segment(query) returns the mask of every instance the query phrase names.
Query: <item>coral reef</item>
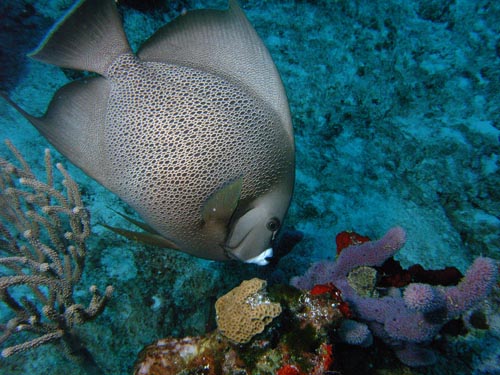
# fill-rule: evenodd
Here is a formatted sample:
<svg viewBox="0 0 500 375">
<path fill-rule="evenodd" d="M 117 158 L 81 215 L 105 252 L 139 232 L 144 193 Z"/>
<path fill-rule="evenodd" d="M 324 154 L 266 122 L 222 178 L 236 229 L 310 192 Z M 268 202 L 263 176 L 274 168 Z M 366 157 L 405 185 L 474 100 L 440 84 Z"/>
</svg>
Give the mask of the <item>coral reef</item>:
<svg viewBox="0 0 500 375">
<path fill-rule="evenodd" d="M 299 289 L 278 285 L 266 289 L 266 281 L 256 278 L 246 281 L 218 299 L 216 305 L 218 329 L 204 336 L 162 339 L 148 346 L 141 352 L 135 367 L 134 375 L 178 375 L 188 373 L 219 374 L 243 374 L 283 375 L 324 374 L 342 367 L 342 357 L 335 366 L 333 359 L 334 348 L 332 339 L 359 347 L 370 347 L 376 337 L 388 345 L 402 363 L 412 367 L 427 365 L 436 362 L 436 353 L 427 346 L 447 322 L 456 318 L 478 303 L 489 293 L 497 277 L 497 266 L 492 259 L 478 257 L 457 285 L 440 286 L 411 281 L 401 287 L 378 288 L 376 266 L 381 266 L 404 245 L 406 235 L 402 227 L 392 229 L 379 241 L 360 241 L 351 236 L 355 244 L 343 249 L 335 262 L 319 262 L 312 266 L 304 276 L 292 279 L 291 284 Z M 440 275 L 434 270 L 431 275 Z"/>
<path fill-rule="evenodd" d="M 179 339 L 173 338 L 162 339 L 144 349 L 140 354 L 134 372 L 135 375 L 168 375 L 181 373 L 183 371 L 192 371 L 197 374 L 196 370 L 206 370 L 200 373 L 208 375 L 215 375 L 220 374 L 220 366 L 215 365 L 223 360 L 222 352 L 228 348 L 228 342 L 223 340 L 219 340 L 214 333 L 205 337 L 187 337 Z"/>
<path fill-rule="evenodd" d="M 319 262 L 313 265 L 304 276 L 292 278 L 291 284 L 301 289 L 312 289 L 315 284 L 329 282 L 341 290 L 343 297 L 354 309 L 354 318 L 359 324 L 344 323 L 339 334 L 348 343 L 360 342 L 365 343 L 369 336 L 360 329 L 359 323 L 367 324 L 373 334 L 392 347 L 397 357 L 404 363 L 410 366 L 421 366 L 435 363 L 435 354 L 425 346 L 430 343 L 446 322 L 458 317 L 485 298 L 491 290 L 497 278 L 497 265 L 492 259 L 481 257 L 475 260 L 462 280 L 455 286 L 434 286 L 418 283 L 409 283 L 403 291 L 403 297 L 397 288 L 390 289 L 388 295 L 377 297 L 367 297 L 359 294 L 349 282 L 349 273 L 361 266 L 379 266 L 401 249 L 405 242 L 405 231 L 401 228 L 397 227 L 390 230 L 382 239 L 348 247 L 342 251 L 335 262 Z"/>
<path fill-rule="evenodd" d="M 146 347 L 140 354 L 134 370 L 134 375 L 175 375 L 192 374 L 215 375 L 307 375 L 322 375 L 327 373 L 333 364 L 332 345 L 323 343 L 312 353 L 301 353 L 300 364 L 296 363 L 297 356 L 293 355 L 286 344 L 281 342 L 274 348 L 270 348 L 267 342 L 260 349 L 260 355 L 247 356 L 242 350 L 214 332 L 202 337 L 168 338 L 159 340 L 153 344 Z M 306 368 L 307 373 L 301 369 Z"/>
<path fill-rule="evenodd" d="M 228 332 L 222 330 L 218 319 L 219 329 L 203 336 L 179 338 L 168 338 L 162 339 L 146 347 L 140 354 L 134 370 L 134 375 L 179 375 L 188 373 L 257 375 L 303 375 L 307 374 L 322 375 L 333 368 L 333 347 L 330 341 L 329 332 L 339 325 L 345 314 L 339 308 L 343 302 L 339 294 L 332 293 L 331 288 L 317 288 L 317 292 L 303 291 L 284 285 L 276 285 L 269 289 L 267 297 L 262 297 L 266 283 L 258 279 L 252 279 L 244 282 L 221 298 L 229 297 L 226 303 L 232 303 L 236 307 L 230 311 L 238 317 L 231 324 L 237 327 L 237 321 L 243 329 L 248 323 L 244 313 L 254 315 L 254 311 L 249 311 L 246 305 L 248 298 L 255 298 L 255 294 L 261 294 L 257 299 L 266 307 L 272 304 L 280 307 L 281 314 L 274 319 L 272 325 L 250 338 L 244 344 L 235 341 L 233 337 L 226 337 Z M 243 302 L 243 311 L 238 311 Z M 238 334 L 237 338 L 248 337 Z M 260 314 L 256 320 L 261 321 Z"/>
</svg>

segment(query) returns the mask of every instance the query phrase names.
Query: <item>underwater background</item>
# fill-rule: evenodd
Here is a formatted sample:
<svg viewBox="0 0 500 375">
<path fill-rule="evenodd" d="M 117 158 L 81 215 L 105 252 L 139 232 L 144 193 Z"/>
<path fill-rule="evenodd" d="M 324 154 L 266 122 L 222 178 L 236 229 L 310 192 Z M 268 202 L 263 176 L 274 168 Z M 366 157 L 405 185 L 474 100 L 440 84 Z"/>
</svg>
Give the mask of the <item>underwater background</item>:
<svg viewBox="0 0 500 375">
<path fill-rule="evenodd" d="M 431 270 L 453 265 L 463 273 L 478 255 L 500 260 L 500 3 L 495 1 L 442 0 L 404 1 L 273 1 L 240 1 L 248 18 L 269 49 L 284 82 L 290 104 L 296 140 L 296 188 L 285 225 L 304 232 L 304 240 L 272 267 L 206 261 L 178 252 L 146 246 L 120 237 L 99 224 L 128 228 L 130 224 L 112 210 L 134 215 L 133 211 L 111 193 L 82 173 L 53 149 L 53 161 L 63 163 L 80 186 L 84 202 L 91 214 L 93 226 L 82 282 L 75 289 L 76 300 L 88 301 L 90 285 L 115 287 L 113 297 L 100 317 L 78 328 L 79 335 L 106 374 L 130 374 L 139 350 L 161 337 L 199 335 L 214 328 L 214 300 L 246 279 L 258 277 L 272 283 L 288 283 L 291 277 L 303 274 L 314 261 L 335 258 L 335 234 L 350 229 L 375 239 L 397 224 L 407 231 L 407 245 L 395 256 L 405 267 L 417 263 Z M 0 4 L 0 88 L 29 113 L 42 115 L 56 89 L 83 74 L 40 63 L 25 57 L 73 3 L 69 0 L 3 0 Z M 367 374 L 500 374 L 500 294 L 498 285 L 480 307 L 486 316 L 487 330 L 470 327 L 467 334 L 438 341 L 439 361 L 431 367 L 405 368 L 389 351 L 370 346 L 360 354 Z M 118 1 L 131 47 L 136 50 L 154 31 L 186 10 L 197 8 L 226 8 L 226 1 L 122 1 Z M 43 151 L 50 145 L 37 131 L 4 101 L 0 99 L 0 139 L 10 139 L 17 146 L 36 173 L 44 174 Z M 81 374 L 80 366 L 67 360 L 54 346 L 48 345 L 12 357 L 0 359 L 0 374 Z M 0 324 L 11 312 L 0 304 Z M 11 158 L 4 144 L 0 144 L 0 157 Z"/>
</svg>

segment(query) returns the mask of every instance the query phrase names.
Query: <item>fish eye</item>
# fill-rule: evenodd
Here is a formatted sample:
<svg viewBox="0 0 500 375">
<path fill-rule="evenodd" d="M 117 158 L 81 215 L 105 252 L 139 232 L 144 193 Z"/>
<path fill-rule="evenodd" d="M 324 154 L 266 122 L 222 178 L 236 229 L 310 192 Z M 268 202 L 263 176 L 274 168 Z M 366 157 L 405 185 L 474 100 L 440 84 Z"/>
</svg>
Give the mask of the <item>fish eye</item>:
<svg viewBox="0 0 500 375">
<path fill-rule="evenodd" d="M 267 222 L 266 227 L 269 231 L 274 232 L 278 230 L 280 226 L 280 221 L 278 218 L 274 217 Z"/>
</svg>

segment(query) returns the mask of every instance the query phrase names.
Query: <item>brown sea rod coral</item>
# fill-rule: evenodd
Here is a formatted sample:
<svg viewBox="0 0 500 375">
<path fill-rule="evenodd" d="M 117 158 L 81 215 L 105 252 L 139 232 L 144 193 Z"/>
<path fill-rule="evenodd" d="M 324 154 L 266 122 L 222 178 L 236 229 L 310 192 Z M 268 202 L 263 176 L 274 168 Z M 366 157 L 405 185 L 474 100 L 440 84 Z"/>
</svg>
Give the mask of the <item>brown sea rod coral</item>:
<svg viewBox="0 0 500 375">
<path fill-rule="evenodd" d="M 90 288 L 91 297 L 87 307 L 74 299 L 74 289 L 81 279 L 87 250 L 85 242 L 90 235 L 90 216 L 82 201 L 77 185 L 61 164 L 55 165 L 64 180 L 54 179 L 50 153 L 45 151 L 46 182 L 42 182 L 34 174 L 18 150 L 7 140 L 7 146 L 17 160 L 17 165 L 0 157 L 0 303 L 12 311 L 5 322 L 0 322 L 0 356 L 5 358 L 49 343 L 60 344 L 69 358 L 79 361 L 91 374 L 100 374 L 100 370 L 93 362 L 74 329 L 78 325 L 91 321 L 101 314 L 110 298 L 113 290 L 110 285 L 102 296 L 95 285 Z"/>
</svg>

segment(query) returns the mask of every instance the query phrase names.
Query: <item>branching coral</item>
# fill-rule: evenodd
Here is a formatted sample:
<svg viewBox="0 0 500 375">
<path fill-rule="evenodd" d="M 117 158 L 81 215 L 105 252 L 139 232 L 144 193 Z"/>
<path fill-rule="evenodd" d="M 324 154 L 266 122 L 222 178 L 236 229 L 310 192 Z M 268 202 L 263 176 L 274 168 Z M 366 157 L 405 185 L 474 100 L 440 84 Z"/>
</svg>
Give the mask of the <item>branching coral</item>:
<svg viewBox="0 0 500 375">
<path fill-rule="evenodd" d="M 49 343 L 60 343 L 66 349 L 66 353 L 76 359 L 82 354 L 81 343 L 73 330 L 74 326 L 92 320 L 102 312 L 111 296 L 113 288 L 108 286 L 104 295 L 100 294 L 95 286 L 91 286 L 92 299 L 87 307 L 75 302 L 72 291 L 81 278 L 87 251 L 85 243 L 90 234 L 90 218 L 88 212 L 83 205 L 77 185 L 61 164 L 55 165 L 63 177 L 62 192 L 57 188 L 58 184 L 54 179 L 49 149 L 45 153 L 46 183 L 38 180 L 21 154 L 8 140 L 7 145 L 21 166 L 19 167 L 0 157 L 0 300 L 15 314 L 4 324 L 0 324 L 0 346 L 16 338 L 18 343 L 4 348 L 1 353 L 4 358 Z"/>
</svg>

